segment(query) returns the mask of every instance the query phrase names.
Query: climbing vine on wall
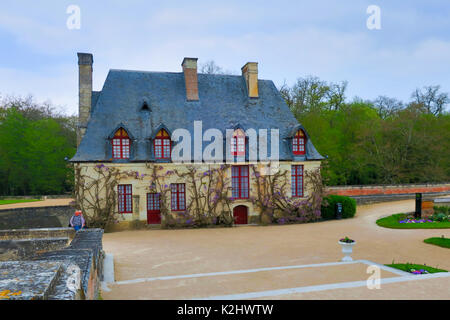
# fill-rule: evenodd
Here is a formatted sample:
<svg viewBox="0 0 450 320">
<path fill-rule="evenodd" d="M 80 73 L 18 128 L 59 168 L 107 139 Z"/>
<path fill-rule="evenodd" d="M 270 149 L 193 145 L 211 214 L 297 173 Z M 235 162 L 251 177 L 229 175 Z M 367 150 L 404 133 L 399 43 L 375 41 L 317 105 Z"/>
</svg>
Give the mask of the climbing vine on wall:
<svg viewBox="0 0 450 320">
<path fill-rule="evenodd" d="M 105 166 L 104 164 L 98 164 L 93 169 L 95 174 L 87 174 L 79 164 L 75 164 L 74 168 L 75 174 L 75 185 L 73 193 L 76 208 L 82 211 L 89 227 L 104 228 L 111 223 L 118 222 L 114 215 L 117 210 L 117 195 L 116 188 L 121 179 L 132 177 L 139 179 L 143 179 L 144 175 L 140 176 L 136 171 L 121 171 L 117 168 Z"/>
<path fill-rule="evenodd" d="M 224 225 L 231 226 L 233 223 L 233 217 L 231 207 L 231 200 L 228 196 L 228 192 L 230 187 L 230 179 L 225 175 L 230 165 L 222 165 L 218 167 L 209 166 L 207 171 L 200 170 L 195 166 L 188 166 L 185 171 L 181 172 L 177 170 L 174 171 L 180 180 L 186 182 L 186 189 L 190 199 L 186 206 L 186 211 L 181 214 L 184 218 L 185 224 L 190 226 L 199 227 L 211 225 Z"/>
<path fill-rule="evenodd" d="M 208 170 L 204 171 L 204 166 L 187 166 L 182 170 L 165 170 L 162 165 L 146 163 L 146 167 L 148 174 L 141 174 L 136 171 L 121 171 L 120 169 L 99 164 L 93 168 L 94 173 L 87 174 L 80 165 L 75 164 L 75 181 L 74 196 L 77 208 L 83 211 L 89 227 L 95 227 L 104 228 L 111 223 L 117 222 L 117 186 L 121 180 L 130 178 L 149 181 L 147 188 L 148 193 L 158 193 L 160 200 L 160 211 L 162 219 L 162 227 L 201 227 L 215 225 L 232 226 L 234 220 L 231 206 L 232 200 L 230 196 L 231 180 L 228 173 L 230 166 L 226 165 L 217 166 L 209 165 Z M 281 169 L 275 170 L 271 175 L 264 172 L 271 169 L 269 164 L 265 166 L 251 165 L 254 192 L 250 199 L 260 213 L 259 221 L 263 224 L 277 223 L 307 222 L 319 220 L 321 216 L 320 210 L 325 194 L 325 189 L 319 169 L 312 171 L 305 171 L 304 183 L 308 185 L 309 192 L 307 198 L 291 198 L 289 190 L 289 172 Z M 173 177 L 181 183 L 185 183 L 187 200 L 186 209 L 182 212 L 171 213 L 170 205 L 170 193 L 171 189 L 167 179 L 174 181 Z"/>
<path fill-rule="evenodd" d="M 289 179 L 289 172 L 280 168 L 276 170 L 271 170 L 271 163 L 265 167 L 251 166 L 252 174 L 254 181 L 253 187 L 257 194 L 250 199 L 259 210 L 260 214 L 260 223 L 266 225 L 275 222 L 282 224 L 286 223 L 301 222 L 310 222 L 319 220 L 321 217 L 321 206 L 326 192 L 319 169 L 304 172 L 305 181 L 303 182 L 308 186 L 309 192 L 307 198 L 299 198 L 291 197 L 288 187 Z M 265 171 L 274 171 L 270 174 L 265 174 Z"/>
</svg>

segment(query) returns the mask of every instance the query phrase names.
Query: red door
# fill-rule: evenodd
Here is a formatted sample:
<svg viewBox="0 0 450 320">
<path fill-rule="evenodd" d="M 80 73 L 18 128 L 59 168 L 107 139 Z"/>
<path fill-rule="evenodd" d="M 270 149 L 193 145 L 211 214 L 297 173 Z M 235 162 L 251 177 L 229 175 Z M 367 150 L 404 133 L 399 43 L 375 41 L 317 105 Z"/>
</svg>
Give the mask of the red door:
<svg viewBox="0 0 450 320">
<path fill-rule="evenodd" d="M 147 223 L 150 224 L 159 224 L 161 223 L 160 204 L 160 198 L 159 194 L 155 193 L 148 193 L 147 196 Z"/>
<path fill-rule="evenodd" d="M 235 224 L 248 224 L 248 210 L 246 206 L 238 206 L 234 208 L 233 212 L 234 220 Z"/>
</svg>

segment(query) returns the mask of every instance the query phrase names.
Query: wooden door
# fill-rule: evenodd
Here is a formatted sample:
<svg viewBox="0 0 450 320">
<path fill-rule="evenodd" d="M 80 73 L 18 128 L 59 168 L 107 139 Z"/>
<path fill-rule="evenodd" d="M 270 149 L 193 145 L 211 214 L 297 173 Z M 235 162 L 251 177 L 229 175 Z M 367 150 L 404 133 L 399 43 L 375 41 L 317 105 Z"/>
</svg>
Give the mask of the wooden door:
<svg viewBox="0 0 450 320">
<path fill-rule="evenodd" d="M 238 206 L 234 208 L 233 212 L 234 220 L 235 224 L 248 224 L 248 208 L 245 206 Z"/>
</svg>

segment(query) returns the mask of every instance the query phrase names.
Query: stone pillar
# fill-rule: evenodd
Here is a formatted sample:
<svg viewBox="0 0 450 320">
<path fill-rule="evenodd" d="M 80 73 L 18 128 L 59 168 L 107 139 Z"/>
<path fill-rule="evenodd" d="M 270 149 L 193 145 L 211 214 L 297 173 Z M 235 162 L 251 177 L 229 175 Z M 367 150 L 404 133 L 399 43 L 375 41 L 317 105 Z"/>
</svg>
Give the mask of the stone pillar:
<svg viewBox="0 0 450 320">
<path fill-rule="evenodd" d="M 79 77 L 79 112 L 77 136 L 77 148 L 86 131 L 87 125 L 90 115 L 92 104 L 92 85 L 93 63 L 93 55 L 89 53 L 78 53 Z"/>
</svg>

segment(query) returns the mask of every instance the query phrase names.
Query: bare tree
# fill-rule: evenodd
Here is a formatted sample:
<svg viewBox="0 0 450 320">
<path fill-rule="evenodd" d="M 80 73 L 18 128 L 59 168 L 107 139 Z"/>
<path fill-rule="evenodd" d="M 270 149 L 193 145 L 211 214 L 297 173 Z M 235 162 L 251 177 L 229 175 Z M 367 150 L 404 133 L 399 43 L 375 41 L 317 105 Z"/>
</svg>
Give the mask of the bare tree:
<svg viewBox="0 0 450 320">
<path fill-rule="evenodd" d="M 373 103 L 374 107 L 376 108 L 377 112 L 381 119 L 385 119 L 393 115 L 400 110 L 404 108 L 404 106 L 402 102 L 401 101 L 394 98 L 390 98 L 386 96 L 378 96 Z"/>
<path fill-rule="evenodd" d="M 345 102 L 345 93 L 347 86 L 347 82 L 335 83 L 323 81 L 317 77 L 309 75 L 304 78 L 298 78 L 296 83 L 291 87 L 287 86 L 285 82 L 279 91 L 295 116 L 299 116 L 303 113 L 321 109 L 338 110 Z"/>
<path fill-rule="evenodd" d="M 210 60 L 200 66 L 200 73 L 207 74 L 211 74 L 230 75 L 236 75 L 236 73 L 232 71 L 228 70 L 224 70 L 219 66 L 212 60 Z"/>
<path fill-rule="evenodd" d="M 345 102 L 346 99 L 345 92 L 347 88 L 348 83 L 347 81 L 343 81 L 339 84 L 331 83 L 329 85 L 330 90 L 327 93 L 329 104 L 330 109 L 338 110 Z"/>
<path fill-rule="evenodd" d="M 422 89 L 417 89 L 412 93 L 411 97 L 415 103 L 423 105 L 429 113 L 436 115 L 440 114 L 444 111 L 446 106 L 450 103 L 450 99 L 448 93 L 439 92 L 441 86 L 437 85 L 438 86 L 426 86 Z"/>
</svg>

